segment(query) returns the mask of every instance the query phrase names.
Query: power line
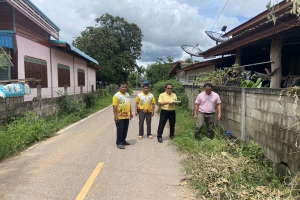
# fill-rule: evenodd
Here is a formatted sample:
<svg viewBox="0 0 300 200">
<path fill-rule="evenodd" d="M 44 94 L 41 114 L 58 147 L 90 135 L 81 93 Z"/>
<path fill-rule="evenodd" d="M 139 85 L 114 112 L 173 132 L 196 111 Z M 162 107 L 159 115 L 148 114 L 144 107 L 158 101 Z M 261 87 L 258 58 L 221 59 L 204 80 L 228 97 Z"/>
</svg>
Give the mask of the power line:
<svg viewBox="0 0 300 200">
<path fill-rule="evenodd" d="M 227 0 L 227 1 L 223 7 L 221 11 L 214 24 L 211 28 L 210 31 L 211 31 L 217 22 L 219 18 L 224 10 L 229 1 L 230 0 Z M 207 36 L 207 34 L 204 40 L 201 45 L 202 46 L 206 40 Z"/>
</svg>

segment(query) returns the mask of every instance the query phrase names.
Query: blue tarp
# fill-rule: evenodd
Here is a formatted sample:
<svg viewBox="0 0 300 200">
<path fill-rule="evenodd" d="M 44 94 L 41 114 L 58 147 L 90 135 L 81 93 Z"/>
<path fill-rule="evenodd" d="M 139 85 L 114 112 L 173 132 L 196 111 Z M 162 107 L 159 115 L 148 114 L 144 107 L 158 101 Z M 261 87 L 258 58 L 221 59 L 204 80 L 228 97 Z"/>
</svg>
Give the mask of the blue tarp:
<svg viewBox="0 0 300 200">
<path fill-rule="evenodd" d="M 12 33 L 8 31 L 0 31 L 0 46 L 8 48 L 13 49 L 13 33 Z"/>
<path fill-rule="evenodd" d="M 31 93 L 31 90 L 28 84 L 24 84 L 17 83 L 13 84 L 0 85 L 0 97 L 4 98 L 11 97 L 15 97 L 27 95 Z"/>
</svg>

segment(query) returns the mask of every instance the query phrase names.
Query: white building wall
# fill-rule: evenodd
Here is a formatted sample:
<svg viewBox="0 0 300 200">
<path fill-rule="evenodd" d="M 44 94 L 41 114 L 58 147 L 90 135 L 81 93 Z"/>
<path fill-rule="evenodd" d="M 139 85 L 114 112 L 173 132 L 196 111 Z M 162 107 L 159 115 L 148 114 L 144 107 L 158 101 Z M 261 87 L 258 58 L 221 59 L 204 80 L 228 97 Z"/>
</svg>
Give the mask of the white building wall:
<svg viewBox="0 0 300 200">
<path fill-rule="evenodd" d="M 193 84 L 195 77 L 196 77 L 201 73 L 206 72 L 210 72 L 215 71 L 215 65 L 208 65 L 210 66 L 200 68 L 193 70 L 185 71 L 186 75 L 185 73 L 186 78 L 185 76 L 185 81 L 182 83 L 187 84 Z"/>
</svg>

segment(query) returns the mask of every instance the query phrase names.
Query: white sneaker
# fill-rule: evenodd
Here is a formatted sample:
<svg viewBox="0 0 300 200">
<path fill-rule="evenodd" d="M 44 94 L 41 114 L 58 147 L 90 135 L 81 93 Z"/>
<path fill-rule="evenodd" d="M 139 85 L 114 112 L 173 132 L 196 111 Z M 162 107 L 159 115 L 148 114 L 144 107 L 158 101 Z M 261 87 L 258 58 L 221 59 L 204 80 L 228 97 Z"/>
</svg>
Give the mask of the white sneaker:
<svg viewBox="0 0 300 200">
<path fill-rule="evenodd" d="M 148 136 L 149 139 L 153 139 L 153 136 L 151 135 Z"/>
</svg>

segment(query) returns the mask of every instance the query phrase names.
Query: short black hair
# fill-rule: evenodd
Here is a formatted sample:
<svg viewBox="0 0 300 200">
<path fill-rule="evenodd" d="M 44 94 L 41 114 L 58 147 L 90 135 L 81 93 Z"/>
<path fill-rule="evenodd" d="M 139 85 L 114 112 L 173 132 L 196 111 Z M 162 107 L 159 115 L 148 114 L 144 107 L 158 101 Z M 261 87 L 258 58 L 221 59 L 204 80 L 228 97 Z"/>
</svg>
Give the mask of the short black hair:
<svg viewBox="0 0 300 200">
<path fill-rule="evenodd" d="M 213 85 L 210 83 L 205 83 L 203 87 L 204 88 L 209 87 L 213 88 Z"/>
<path fill-rule="evenodd" d="M 127 83 L 123 82 L 122 82 L 118 84 L 118 88 L 119 87 L 122 85 L 127 85 Z"/>
<path fill-rule="evenodd" d="M 165 87 L 166 89 L 168 85 L 171 85 L 173 89 L 173 85 L 170 83 L 166 84 Z"/>
<path fill-rule="evenodd" d="M 146 87 L 150 88 L 149 87 L 149 84 L 143 84 L 143 88 Z"/>
</svg>

